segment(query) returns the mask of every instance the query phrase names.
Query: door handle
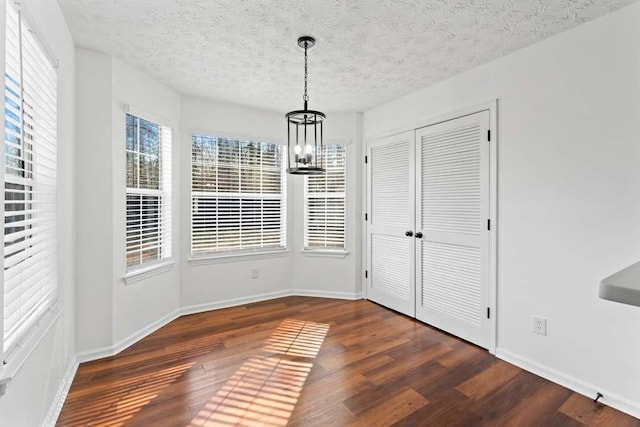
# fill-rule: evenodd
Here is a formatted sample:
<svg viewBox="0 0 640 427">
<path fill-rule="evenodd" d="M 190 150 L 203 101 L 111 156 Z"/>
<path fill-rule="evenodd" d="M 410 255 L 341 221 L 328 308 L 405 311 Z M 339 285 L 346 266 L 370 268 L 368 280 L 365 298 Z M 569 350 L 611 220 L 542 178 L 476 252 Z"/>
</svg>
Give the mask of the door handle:
<svg viewBox="0 0 640 427">
<path fill-rule="evenodd" d="M 406 231 L 405 234 L 405 236 L 409 237 L 413 236 L 413 232 L 411 231 Z"/>
<path fill-rule="evenodd" d="M 421 232 L 416 232 L 415 235 L 416 238 L 421 238 L 423 237 L 423 233 Z"/>
</svg>

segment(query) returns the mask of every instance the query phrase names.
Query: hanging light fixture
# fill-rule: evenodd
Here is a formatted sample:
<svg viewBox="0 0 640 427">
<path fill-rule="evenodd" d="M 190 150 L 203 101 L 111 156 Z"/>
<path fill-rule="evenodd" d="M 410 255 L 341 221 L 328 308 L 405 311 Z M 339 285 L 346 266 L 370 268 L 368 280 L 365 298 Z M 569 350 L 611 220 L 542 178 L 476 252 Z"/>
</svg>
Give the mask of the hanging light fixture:
<svg viewBox="0 0 640 427">
<path fill-rule="evenodd" d="M 298 46 L 304 49 L 305 67 L 304 82 L 303 109 L 291 111 L 286 114 L 288 143 L 288 173 L 302 175 L 319 175 L 325 173 L 323 158 L 323 123 L 326 117 L 322 112 L 308 109 L 308 103 L 309 99 L 307 91 L 308 75 L 308 59 L 307 50 L 315 45 L 315 38 L 308 36 L 298 38 Z"/>
</svg>

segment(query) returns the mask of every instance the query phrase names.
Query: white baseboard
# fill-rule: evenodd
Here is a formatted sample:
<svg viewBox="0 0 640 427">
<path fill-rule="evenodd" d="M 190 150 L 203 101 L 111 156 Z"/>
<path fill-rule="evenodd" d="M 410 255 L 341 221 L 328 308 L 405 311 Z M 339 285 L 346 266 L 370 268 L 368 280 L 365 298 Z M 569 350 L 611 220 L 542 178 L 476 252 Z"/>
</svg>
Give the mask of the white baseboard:
<svg viewBox="0 0 640 427">
<path fill-rule="evenodd" d="M 100 359 L 114 355 L 113 350 L 114 352 L 114 346 L 106 346 L 104 347 L 100 347 L 95 349 L 78 352 L 76 356 L 79 363 L 89 362 L 95 360 Z"/>
<path fill-rule="evenodd" d="M 174 310 L 174 311 L 164 316 L 156 321 L 129 335 L 115 344 L 113 354 L 117 354 L 147 336 L 179 317 L 179 310 Z"/>
<path fill-rule="evenodd" d="M 74 357 L 66 370 L 55 397 L 47 413 L 43 426 L 48 427 L 54 427 L 56 423 L 68 394 L 69 391 L 79 365 L 77 358 Z"/>
<path fill-rule="evenodd" d="M 290 290 L 283 290 L 281 291 L 277 291 L 255 295 L 224 300 L 182 307 L 179 311 L 179 315 L 186 315 L 199 313 L 214 310 L 233 307 L 246 304 L 284 297 L 291 296 Z"/>
<path fill-rule="evenodd" d="M 524 357 L 522 357 L 507 350 L 497 348 L 496 357 L 497 357 L 521 368 L 590 398 L 594 399 L 597 392 L 603 393 L 603 397 L 598 401 L 626 413 L 640 419 L 640 404 L 610 391 L 578 379 Z"/>
<path fill-rule="evenodd" d="M 362 293 L 353 293 L 341 292 L 325 291 L 302 289 L 295 289 L 291 290 L 291 296 L 306 296 L 310 297 L 331 298 L 336 299 L 355 300 L 362 299 L 363 297 Z"/>
<path fill-rule="evenodd" d="M 97 349 L 81 352 L 77 354 L 77 358 L 80 363 L 91 361 L 115 355 L 162 327 L 174 320 L 180 316 L 179 310 L 174 310 L 174 311 L 166 315 L 152 323 L 133 333 L 111 346 L 102 347 Z"/>
<path fill-rule="evenodd" d="M 356 300 L 362 298 L 362 294 L 320 291 L 316 290 L 291 289 L 266 293 L 245 297 L 236 298 L 213 302 L 209 303 L 186 306 L 172 312 L 164 316 L 160 319 L 135 332 L 111 346 L 107 346 L 87 351 L 77 353 L 77 359 L 79 363 L 87 362 L 115 355 L 162 327 L 181 316 L 237 306 L 252 303 L 290 296 L 304 296 Z"/>
<path fill-rule="evenodd" d="M 356 300 L 362 298 L 362 294 L 356 294 L 340 292 L 331 292 L 314 290 L 296 289 L 291 289 L 255 295 L 251 296 L 231 299 L 209 303 L 187 306 L 180 309 L 180 315 L 194 314 L 214 310 L 238 306 L 246 304 L 291 296 L 303 296 L 341 299 Z"/>
</svg>

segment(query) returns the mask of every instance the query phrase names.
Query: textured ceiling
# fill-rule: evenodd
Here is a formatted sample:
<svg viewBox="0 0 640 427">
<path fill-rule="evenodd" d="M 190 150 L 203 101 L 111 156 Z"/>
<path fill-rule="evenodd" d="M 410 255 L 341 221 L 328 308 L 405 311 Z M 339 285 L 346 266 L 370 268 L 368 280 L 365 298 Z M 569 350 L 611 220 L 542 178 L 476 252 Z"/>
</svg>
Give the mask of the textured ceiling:
<svg viewBox="0 0 640 427">
<path fill-rule="evenodd" d="M 77 44 L 114 55 L 181 92 L 286 112 L 300 107 L 303 83 L 303 51 L 296 45 L 297 36 L 308 34 L 317 38 L 317 45 L 309 51 L 310 107 L 330 111 L 362 111 L 454 75 L 628 4 L 636 0 L 287 0 L 59 0 Z"/>
</svg>

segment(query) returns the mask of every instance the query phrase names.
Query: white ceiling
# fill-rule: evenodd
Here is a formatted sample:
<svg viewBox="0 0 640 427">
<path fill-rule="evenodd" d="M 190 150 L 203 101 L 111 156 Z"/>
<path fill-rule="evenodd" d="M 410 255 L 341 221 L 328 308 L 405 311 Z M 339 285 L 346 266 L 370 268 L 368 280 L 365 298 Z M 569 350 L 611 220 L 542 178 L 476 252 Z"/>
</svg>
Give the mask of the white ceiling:
<svg viewBox="0 0 640 427">
<path fill-rule="evenodd" d="M 59 0 L 77 45 L 109 53 L 138 68 L 182 93 L 208 97 L 285 112 L 301 107 L 303 80 L 303 51 L 295 44 L 298 36 L 308 34 L 318 39 L 317 46 L 309 51 L 310 108 L 332 111 L 362 111 L 402 95 L 442 80 L 636 1 L 634 0 L 278 0 Z"/>
</svg>

